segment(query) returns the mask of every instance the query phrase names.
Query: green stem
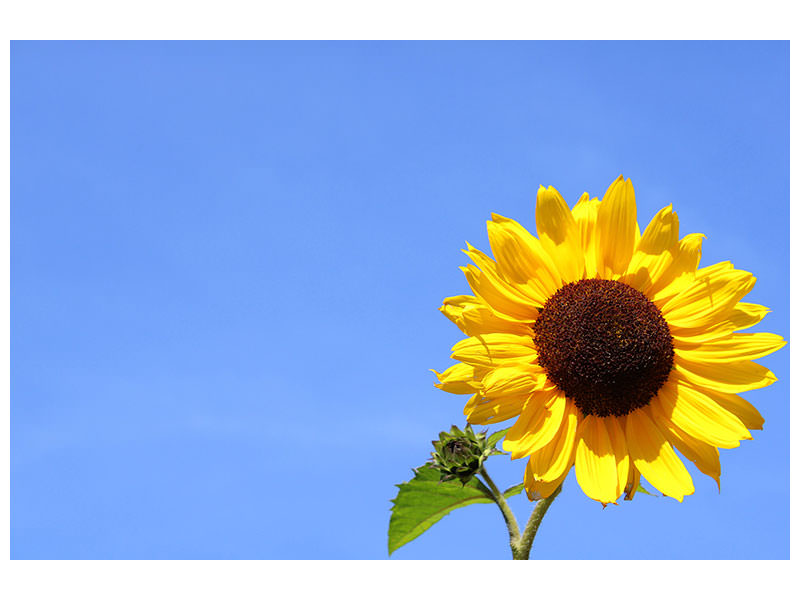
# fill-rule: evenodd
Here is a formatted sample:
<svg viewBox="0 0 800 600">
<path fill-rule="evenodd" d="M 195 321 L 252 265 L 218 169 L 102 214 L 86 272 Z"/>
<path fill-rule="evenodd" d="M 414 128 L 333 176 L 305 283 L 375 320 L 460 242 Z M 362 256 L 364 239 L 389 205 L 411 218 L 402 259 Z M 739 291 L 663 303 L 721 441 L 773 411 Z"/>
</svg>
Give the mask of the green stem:
<svg viewBox="0 0 800 600">
<path fill-rule="evenodd" d="M 512 545 L 512 552 L 516 560 L 528 560 L 533 542 L 539 527 L 544 516 L 552 503 L 561 491 L 562 487 L 560 486 L 548 497 L 540 500 L 535 507 L 523 532 L 515 553 Z"/>
<path fill-rule="evenodd" d="M 497 487 L 482 465 L 479 473 L 485 480 L 494 499 L 502 514 L 508 529 L 509 535 L 509 541 L 513 556 L 516 558 L 516 550 L 520 540 L 520 536 L 519 527 L 515 517 L 503 494 Z"/>
</svg>

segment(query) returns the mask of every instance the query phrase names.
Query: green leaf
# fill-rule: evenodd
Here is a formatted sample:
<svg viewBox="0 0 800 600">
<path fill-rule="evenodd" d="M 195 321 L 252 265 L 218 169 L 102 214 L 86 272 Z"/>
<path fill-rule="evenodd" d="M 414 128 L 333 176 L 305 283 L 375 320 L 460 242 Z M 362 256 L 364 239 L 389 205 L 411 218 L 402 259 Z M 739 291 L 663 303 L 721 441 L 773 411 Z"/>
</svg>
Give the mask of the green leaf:
<svg viewBox="0 0 800 600">
<path fill-rule="evenodd" d="M 388 545 L 390 555 L 398 548 L 413 540 L 454 509 L 476 503 L 490 503 L 494 501 L 475 477 L 463 485 L 458 481 L 439 482 L 440 472 L 427 464 L 415 470 L 415 477 L 409 481 L 398 485 L 399 491 L 396 498 L 392 500 L 393 504 L 389 527 Z"/>
<path fill-rule="evenodd" d="M 510 427 L 505 429 L 498 431 L 492 434 L 488 438 L 487 443 L 489 447 L 494 447 L 499 440 L 503 438 L 508 431 L 509 431 Z"/>
<path fill-rule="evenodd" d="M 388 547 L 390 555 L 400 547 L 416 538 L 454 509 L 473 504 L 493 502 L 490 492 L 479 480 L 474 477 L 463 485 L 458 481 L 439 482 L 440 472 L 427 464 L 415 470 L 415 477 L 409 481 L 398 485 L 399 491 L 396 498 L 392 500 L 393 504 L 388 533 Z M 504 492 L 506 498 L 519 492 L 522 488 L 522 483 Z"/>
<path fill-rule="evenodd" d="M 503 492 L 503 496 L 506 498 L 519 494 L 524 488 L 524 483 L 520 483 L 516 485 L 509 488 Z"/>
</svg>

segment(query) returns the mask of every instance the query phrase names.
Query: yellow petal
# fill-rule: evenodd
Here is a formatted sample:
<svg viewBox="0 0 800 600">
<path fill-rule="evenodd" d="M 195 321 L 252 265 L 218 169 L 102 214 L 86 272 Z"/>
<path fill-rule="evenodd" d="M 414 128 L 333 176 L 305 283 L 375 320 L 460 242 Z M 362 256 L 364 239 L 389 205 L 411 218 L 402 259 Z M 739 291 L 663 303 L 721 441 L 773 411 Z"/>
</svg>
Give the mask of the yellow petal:
<svg viewBox="0 0 800 600">
<path fill-rule="evenodd" d="M 480 393 L 476 393 L 465 406 L 464 411 L 468 423 L 480 425 L 492 424 L 503 421 L 518 416 L 521 412 L 524 406 L 525 402 L 529 399 L 529 395 L 490 399 L 483 397 Z"/>
<path fill-rule="evenodd" d="M 544 419 L 547 409 L 546 405 L 549 398 L 540 393 L 535 396 L 530 398 L 526 403 L 518 419 L 507 433 L 503 441 L 503 447 L 504 451 L 512 453 L 512 460 L 531 454 L 520 451 L 520 442 L 531 430 L 539 427 Z"/>
<path fill-rule="evenodd" d="M 529 500 L 533 501 L 548 497 L 554 493 L 563 482 L 569 472 L 569 468 L 565 470 L 559 477 L 551 481 L 545 481 L 536 479 L 531 466 L 533 459 L 531 458 L 527 463 L 524 475 L 524 486 Z"/>
<path fill-rule="evenodd" d="M 699 277 L 683 291 L 669 300 L 660 307 L 663 315 L 667 322 L 677 327 L 696 328 L 710 325 L 721 320 L 722 316 L 730 311 L 740 299 L 752 289 L 756 279 L 749 272 L 732 269 Z"/>
<path fill-rule="evenodd" d="M 699 327 L 687 328 L 668 323 L 669 328 L 675 344 L 676 349 L 680 344 L 696 344 L 714 341 L 728 337 L 734 333 L 735 327 L 729 320 L 722 320 L 712 324 Z"/>
<path fill-rule="evenodd" d="M 540 282 L 535 280 L 528 282 L 517 282 L 509 278 L 501 269 L 499 264 L 489 256 L 467 242 L 467 250 L 462 250 L 487 277 L 490 281 L 500 292 L 519 303 L 525 303 L 535 306 L 540 306 L 542 298 L 548 297 L 546 292 L 542 291 Z"/>
<path fill-rule="evenodd" d="M 603 277 L 607 278 L 624 273 L 631 259 L 637 239 L 636 207 L 633 186 L 630 180 L 623 180 L 622 175 L 609 187 L 598 209 L 597 222 L 598 248 L 599 252 L 598 261 L 598 271 Z M 604 266 L 604 272 L 599 271 Z"/>
<path fill-rule="evenodd" d="M 515 221 L 492 213 L 492 221 L 487 222 L 487 231 L 492 251 L 505 278 L 518 285 L 530 287 L 530 294 L 546 301 L 561 285 L 561 278 L 557 268 L 548 254 L 542 247 L 541 242 L 532 235 L 521 225 Z"/>
<path fill-rule="evenodd" d="M 474 294 L 480 298 L 491 307 L 493 311 L 511 319 L 526 322 L 533 322 L 538 314 L 538 308 L 543 305 L 539 298 L 533 298 L 520 286 L 514 286 L 505 281 L 498 273 L 495 262 L 469 245 L 470 249 L 464 252 L 477 264 L 460 267 L 466 278 Z"/>
<path fill-rule="evenodd" d="M 468 336 L 472 336 L 484 333 L 499 332 L 514 333 L 520 335 L 531 335 L 531 329 L 529 325 L 503 316 L 493 311 L 489 306 L 476 296 L 466 295 L 444 298 L 443 304 L 440 310 L 444 315 L 454 323 Z"/>
<path fill-rule="evenodd" d="M 736 416 L 725 410 L 721 406 L 697 389 L 682 382 L 670 381 L 662 387 L 652 405 L 662 415 L 688 434 L 704 442 L 717 447 L 728 448 L 738 447 L 741 439 L 753 439 L 748 430 Z"/>
<path fill-rule="evenodd" d="M 633 499 L 640 484 L 640 474 L 631 461 L 630 460 L 630 465 L 627 482 L 624 489 L 625 495 L 625 500 L 629 501 Z"/>
<path fill-rule="evenodd" d="M 452 349 L 452 358 L 473 365 L 486 367 L 513 364 L 531 364 L 535 361 L 537 354 L 532 338 L 505 333 L 488 333 L 467 338 L 456 343 Z"/>
<path fill-rule="evenodd" d="M 478 268 L 473 265 L 458 267 L 463 272 L 472 291 L 482 301 L 488 305 L 496 313 L 506 318 L 524 322 L 533 322 L 538 314 L 538 308 L 511 298 L 506 294 L 484 273 Z"/>
<path fill-rule="evenodd" d="M 677 354 L 695 362 L 725 362 L 747 360 L 753 360 L 774 352 L 783 347 L 786 343 L 781 336 L 770 333 L 736 333 L 727 338 L 703 343 L 684 343 L 676 344 L 675 350 Z"/>
<path fill-rule="evenodd" d="M 719 452 L 717 448 L 709 444 L 694 438 L 678 427 L 668 418 L 655 419 L 670 443 L 684 456 L 695 464 L 698 470 L 714 479 L 719 487 L 720 483 L 721 467 L 719 459 Z"/>
<path fill-rule="evenodd" d="M 678 242 L 677 247 L 671 251 L 672 259 L 669 265 L 661 276 L 651 285 L 647 291 L 648 296 L 659 306 L 684 289 L 694 278 L 701 256 L 702 240 L 706 237 L 702 234 L 694 233 L 685 236 Z"/>
<path fill-rule="evenodd" d="M 617 477 L 616 499 L 624 492 L 630 477 L 630 469 L 632 465 L 629 458 L 629 454 L 625 440 L 624 423 L 624 419 L 612 416 L 604 418 L 604 422 L 608 431 L 616 461 Z"/>
<path fill-rule="evenodd" d="M 481 382 L 484 395 L 489 398 L 530 394 L 535 391 L 543 389 L 547 382 L 546 373 L 537 365 L 521 364 L 517 365 L 494 368 L 485 375 Z"/>
<path fill-rule="evenodd" d="M 694 487 L 690 475 L 661 431 L 652 420 L 645 410 L 639 409 L 626 416 L 626 438 L 631 458 L 637 470 L 655 487 L 661 492 L 682 502 L 684 496 L 694 492 Z"/>
<path fill-rule="evenodd" d="M 677 377 L 682 380 L 701 388 L 734 394 L 765 387 L 778 380 L 769 369 L 751 361 L 739 361 L 727 363 L 696 363 L 676 354 L 674 370 Z"/>
<path fill-rule="evenodd" d="M 575 460 L 576 476 L 578 483 L 586 495 L 593 499 L 606 504 L 617 501 L 617 468 L 615 456 L 609 435 L 602 418 L 590 415 L 584 418 L 578 427 Z"/>
<path fill-rule="evenodd" d="M 537 230 L 542 246 L 552 259 L 560 274 L 563 283 L 572 282 L 582 278 L 584 269 L 580 231 L 567 204 L 557 190 L 551 186 L 547 188 L 540 186 L 537 195 L 536 216 Z"/>
<path fill-rule="evenodd" d="M 770 309 L 761 305 L 751 303 L 739 302 L 734 308 L 731 315 L 726 318 L 734 325 L 736 330 L 745 329 L 750 327 L 760 322 L 770 311 Z"/>
<path fill-rule="evenodd" d="M 584 258 L 584 274 L 586 278 L 592 278 L 596 277 L 598 270 L 597 264 L 598 259 L 596 229 L 596 223 L 600 202 L 597 198 L 589 199 L 589 193 L 584 193 L 572 211 L 573 216 L 579 228 Z"/>
<path fill-rule="evenodd" d="M 677 215 L 673 210 L 671 203 L 656 213 L 642 235 L 636 248 L 636 251 L 651 256 L 659 255 L 670 250 L 678 244 L 679 238 L 679 223 Z"/>
<path fill-rule="evenodd" d="M 566 400 L 562 392 L 554 388 L 546 397 L 543 392 L 537 395 L 540 399 L 536 404 L 530 402 L 516 423 L 507 433 L 503 445 L 504 450 L 511 452 L 511 458 L 515 459 L 532 454 L 550 443 L 558 434 L 562 424 L 566 405 Z"/>
<path fill-rule="evenodd" d="M 557 435 L 550 443 L 531 455 L 530 467 L 534 478 L 541 481 L 554 481 L 563 475 L 574 463 L 575 441 L 579 415 L 579 411 L 571 400 L 567 400 L 561 426 Z"/>
<path fill-rule="evenodd" d="M 727 312 L 721 312 L 719 316 L 720 320 L 711 324 L 693 328 L 679 327 L 673 323 L 669 324 L 671 334 L 676 341 L 683 341 L 691 343 L 698 343 L 719 340 L 728 337 L 737 330 L 746 329 L 760 322 L 770 310 L 762 305 L 739 302 Z"/>
<path fill-rule="evenodd" d="M 448 368 L 442 373 L 432 370 L 439 380 L 439 384 L 433 384 L 444 391 L 455 394 L 473 394 L 480 389 L 480 380 L 475 379 L 475 367 L 460 362 Z"/>
<path fill-rule="evenodd" d="M 716 402 L 724 409 L 736 416 L 749 429 L 761 430 L 763 427 L 764 419 L 758 410 L 750 403 L 746 400 L 735 394 L 727 393 L 704 389 L 704 394 Z"/>
<path fill-rule="evenodd" d="M 672 211 L 672 204 L 658 211 L 651 221 L 638 244 L 630 263 L 620 281 L 640 290 L 648 290 L 655 281 L 659 280 L 671 263 L 673 258 L 671 252 L 677 247 L 679 224 L 677 214 Z"/>
<path fill-rule="evenodd" d="M 730 271 L 735 270 L 731 261 L 723 261 L 698 269 L 695 273 L 695 278 L 698 279 L 703 277 L 712 276 Z"/>
</svg>

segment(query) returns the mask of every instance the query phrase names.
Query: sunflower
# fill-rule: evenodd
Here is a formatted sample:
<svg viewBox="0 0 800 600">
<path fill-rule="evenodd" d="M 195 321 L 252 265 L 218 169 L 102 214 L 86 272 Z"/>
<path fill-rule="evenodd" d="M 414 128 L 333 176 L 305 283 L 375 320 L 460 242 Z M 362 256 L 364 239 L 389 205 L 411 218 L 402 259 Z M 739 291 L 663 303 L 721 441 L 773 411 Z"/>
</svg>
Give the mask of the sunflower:
<svg viewBox="0 0 800 600">
<path fill-rule="evenodd" d="M 587 496 L 604 504 L 632 498 L 642 476 L 662 493 L 680 501 L 694 491 L 692 479 L 677 451 L 720 485 L 719 448 L 733 448 L 752 437 L 749 430 L 761 429 L 764 421 L 757 409 L 737 394 L 775 383 L 775 375 L 752 360 L 780 349 L 786 342 L 774 333 L 738 333 L 756 324 L 770 311 L 764 306 L 740 301 L 753 287 L 756 277 L 725 262 L 698 269 L 703 235 L 694 233 L 679 238 L 679 220 L 671 205 L 659 210 L 642 234 L 638 228 L 633 184 L 619 176 L 600 201 L 584 193 L 572 210 L 554 187 L 538 188 L 536 214 L 537 238 L 515 221 L 495 214 L 487 224 L 493 258 L 469 245 L 465 252 L 474 264 L 462 268 L 473 294 L 446 298 L 440 310 L 468 336 L 453 347 L 452 358 L 460 362 L 437 374 L 438 387 L 450 393 L 471 395 L 464 410 L 468 423 L 485 425 L 515 419 L 502 444 L 512 459 L 528 458 L 523 482 L 530 499 L 548 497 L 560 486 L 574 464 L 578 484 Z"/>
</svg>

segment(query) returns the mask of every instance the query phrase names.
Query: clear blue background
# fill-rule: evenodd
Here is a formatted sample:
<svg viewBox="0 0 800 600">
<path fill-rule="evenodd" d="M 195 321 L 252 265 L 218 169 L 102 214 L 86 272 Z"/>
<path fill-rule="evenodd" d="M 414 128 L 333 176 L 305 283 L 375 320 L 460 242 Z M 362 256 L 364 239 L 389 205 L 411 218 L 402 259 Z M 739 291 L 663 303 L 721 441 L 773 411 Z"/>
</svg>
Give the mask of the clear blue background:
<svg viewBox="0 0 800 600">
<path fill-rule="evenodd" d="M 461 272 L 465 239 L 488 251 L 484 222 L 493 210 L 533 227 L 537 185 L 555 185 L 572 204 L 584 190 L 599 196 L 620 172 L 634 180 L 642 228 L 658 208 L 674 202 L 683 232 L 705 232 L 703 265 L 727 259 L 759 276 L 749 299 L 774 309 L 757 329 L 789 335 L 789 44 L 780 43 L 13 43 L 12 47 L 12 176 L 11 553 L 13 558 L 384 558 L 392 487 L 425 461 L 437 431 L 463 422 L 463 398 L 438 391 L 429 369 L 449 366 L 449 347 L 463 336 L 437 310 L 443 297 L 469 292 Z M 697 491 L 682 503 L 646 496 L 604 509 L 581 494 L 572 474 L 540 531 L 533 554 L 540 558 L 789 558 L 789 352 L 787 348 L 761 361 L 781 378 L 773 387 L 745 394 L 766 416 L 766 428 L 736 450 L 722 450 L 722 490 L 692 467 Z M 455 512 L 396 554 L 396 558 L 507 558 L 506 534 L 497 507 L 482 504 Z M 489 465 L 499 484 L 520 482 L 525 463 L 498 456 Z M 511 503 L 522 519 L 532 507 L 523 495 Z"/>
</svg>

